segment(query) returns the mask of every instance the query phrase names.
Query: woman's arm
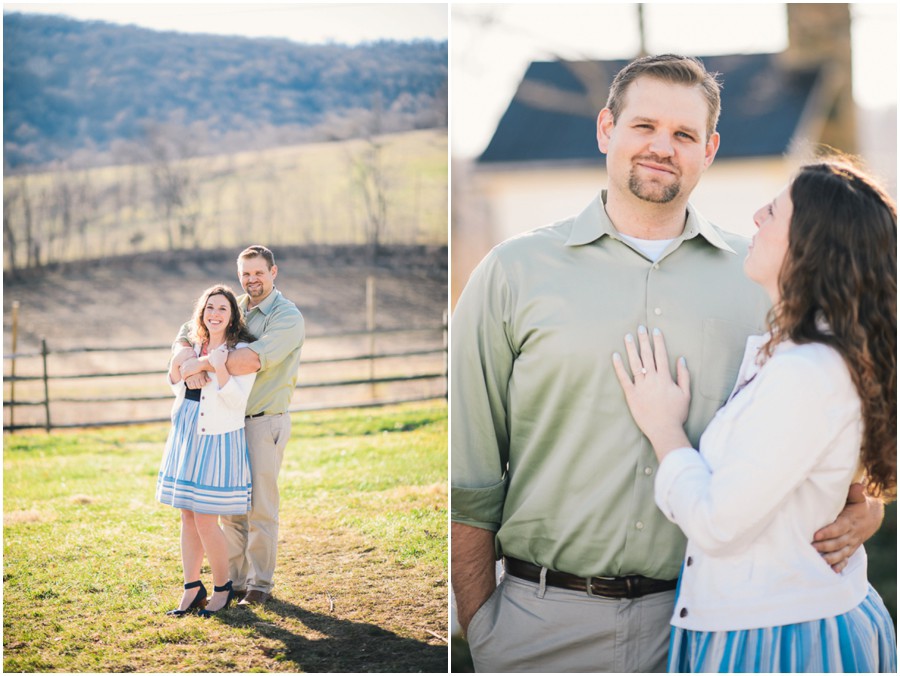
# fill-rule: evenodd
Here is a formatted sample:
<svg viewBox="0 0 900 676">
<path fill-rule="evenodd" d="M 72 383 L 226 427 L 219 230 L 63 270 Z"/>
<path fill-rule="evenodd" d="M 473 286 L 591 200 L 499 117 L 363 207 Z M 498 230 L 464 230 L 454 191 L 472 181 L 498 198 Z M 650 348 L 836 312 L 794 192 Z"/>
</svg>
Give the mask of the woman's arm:
<svg viewBox="0 0 900 676">
<path fill-rule="evenodd" d="M 636 422 L 652 442 L 661 461 L 656 480 L 656 502 L 669 519 L 677 523 L 693 543 L 705 551 L 723 553 L 740 549 L 766 527 L 788 494 L 807 478 L 829 449 L 842 425 L 850 424 L 853 415 L 858 415 L 858 404 L 844 396 L 840 381 L 848 375 L 837 370 L 845 368 L 837 356 L 833 362 L 810 353 L 775 355 L 757 375 L 750 401 L 744 399 L 740 414 L 718 424 L 732 426 L 726 437 L 728 446 L 713 472 L 705 460 L 676 434 L 686 412 L 684 389 L 672 383 L 661 335 L 654 338 L 660 370 L 655 367 L 647 335 L 639 334 L 643 359 L 639 358 L 633 341 L 625 344 L 635 381 L 625 373 L 621 358 L 614 364 Z M 738 405 L 735 399 L 728 407 Z"/>
</svg>

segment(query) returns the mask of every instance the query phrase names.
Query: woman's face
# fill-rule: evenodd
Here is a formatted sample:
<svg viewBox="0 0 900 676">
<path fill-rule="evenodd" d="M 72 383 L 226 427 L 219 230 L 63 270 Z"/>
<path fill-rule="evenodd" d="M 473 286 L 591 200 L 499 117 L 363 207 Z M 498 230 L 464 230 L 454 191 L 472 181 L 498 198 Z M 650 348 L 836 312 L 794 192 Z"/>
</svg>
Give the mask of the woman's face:
<svg viewBox="0 0 900 676">
<path fill-rule="evenodd" d="M 203 322 L 208 331 L 211 336 L 224 333 L 231 319 L 231 306 L 226 296 L 219 294 L 215 294 L 208 297 L 203 313 Z"/>
<path fill-rule="evenodd" d="M 779 274 L 788 249 L 789 230 L 793 209 L 790 197 L 790 186 L 788 186 L 769 203 L 758 210 L 754 215 L 753 220 L 758 230 L 752 239 L 744 265 L 745 274 L 765 289 L 774 303 L 780 298 L 778 282 Z"/>
</svg>

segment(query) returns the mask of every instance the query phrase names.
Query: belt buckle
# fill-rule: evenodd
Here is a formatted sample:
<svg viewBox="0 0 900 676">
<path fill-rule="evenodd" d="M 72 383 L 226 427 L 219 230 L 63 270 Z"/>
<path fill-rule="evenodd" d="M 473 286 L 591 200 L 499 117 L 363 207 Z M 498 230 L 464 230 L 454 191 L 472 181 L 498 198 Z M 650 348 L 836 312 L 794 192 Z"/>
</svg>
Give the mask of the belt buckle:
<svg viewBox="0 0 900 676">
<path fill-rule="evenodd" d="M 595 597 L 607 599 L 615 599 L 616 597 L 598 593 L 593 591 L 593 584 L 595 580 L 599 581 L 604 580 L 614 580 L 614 577 L 594 576 L 585 579 L 586 585 L 587 595 L 591 597 Z"/>
</svg>

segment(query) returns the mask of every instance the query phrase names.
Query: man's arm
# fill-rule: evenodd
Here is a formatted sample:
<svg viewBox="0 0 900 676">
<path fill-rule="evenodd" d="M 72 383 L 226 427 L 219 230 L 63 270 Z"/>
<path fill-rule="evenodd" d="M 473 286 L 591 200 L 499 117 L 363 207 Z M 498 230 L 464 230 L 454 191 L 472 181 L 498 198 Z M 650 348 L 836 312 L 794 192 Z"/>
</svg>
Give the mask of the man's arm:
<svg viewBox="0 0 900 676">
<path fill-rule="evenodd" d="M 452 555 L 451 560 L 451 574 L 459 621 L 464 634 L 467 632 L 470 621 L 479 608 L 486 602 L 496 587 L 494 544 L 494 533 L 488 530 L 454 522 L 451 526 Z"/>
<path fill-rule="evenodd" d="M 260 361 L 257 353 L 248 348 L 240 348 L 230 352 L 227 359 L 227 369 L 233 375 L 246 375 L 260 370 Z M 200 357 L 196 356 L 182 363 L 181 373 L 184 378 L 203 372 L 212 372 L 216 370 L 210 364 L 207 356 Z"/>
<path fill-rule="evenodd" d="M 863 484 L 851 484 L 846 506 L 833 523 L 815 532 L 813 545 L 836 572 L 840 572 L 847 564 L 848 560 L 861 544 L 873 536 L 880 526 L 884 517 L 884 505 L 879 499 L 866 496 Z"/>
</svg>

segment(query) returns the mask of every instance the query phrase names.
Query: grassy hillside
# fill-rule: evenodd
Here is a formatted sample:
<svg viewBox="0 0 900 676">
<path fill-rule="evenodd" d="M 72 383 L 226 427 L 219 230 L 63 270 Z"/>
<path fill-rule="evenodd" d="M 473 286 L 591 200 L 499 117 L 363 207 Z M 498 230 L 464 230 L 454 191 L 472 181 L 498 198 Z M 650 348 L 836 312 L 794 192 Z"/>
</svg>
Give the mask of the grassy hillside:
<svg viewBox="0 0 900 676">
<path fill-rule="evenodd" d="M 358 140 L 292 146 L 261 151 L 179 160 L 181 138 L 175 133 L 158 137 L 151 148 L 153 159 L 140 163 L 75 171 L 59 171 L 4 177 L 4 268 L 6 272 L 60 262 L 150 251 L 240 247 L 257 240 L 272 245 L 395 243 L 412 244 L 445 244 L 447 240 L 447 130 L 421 130 Z"/>
</svg>

